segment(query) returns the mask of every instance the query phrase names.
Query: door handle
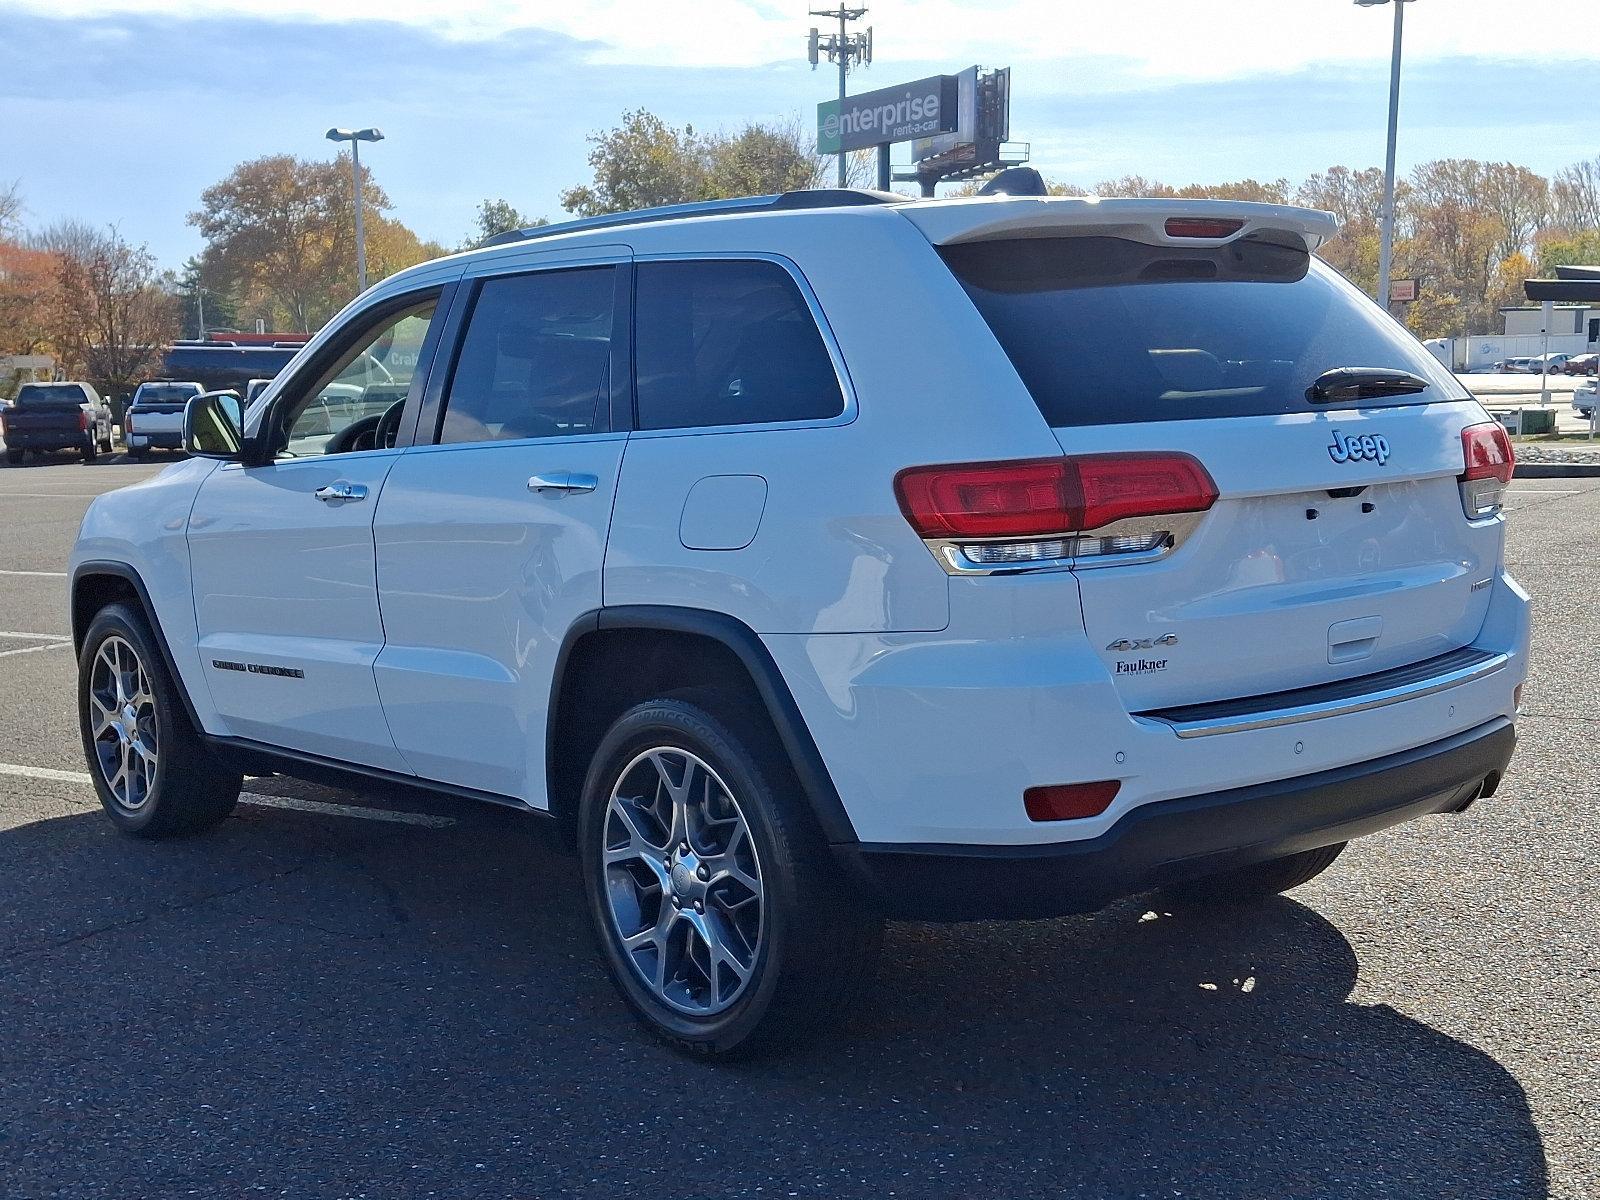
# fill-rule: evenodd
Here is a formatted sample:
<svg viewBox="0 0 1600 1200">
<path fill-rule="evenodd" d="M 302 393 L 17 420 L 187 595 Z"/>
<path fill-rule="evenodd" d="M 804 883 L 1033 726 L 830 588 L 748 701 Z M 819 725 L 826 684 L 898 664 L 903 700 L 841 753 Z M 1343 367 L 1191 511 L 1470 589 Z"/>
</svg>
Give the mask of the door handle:
<svg viewBox="0 0 1600 1200">
<path fill-rule="evenodd" d="M 599 481 L 596 475 L 587 473 L 564 471 L 559 471 L 532 475 L 527 482 L 528 491 L 537 493 L 550 492 L 573 493 L 584 493 L 596 491 Z"/>
<path fill-rule="evenodd" d="M 317 500 L 327 503 L 337 501 L 362 501 L 368 496 L 368 488 L 363 484 L 340 481 L 335 483 L 319 487 L 313 494 Z"/>
</svg>

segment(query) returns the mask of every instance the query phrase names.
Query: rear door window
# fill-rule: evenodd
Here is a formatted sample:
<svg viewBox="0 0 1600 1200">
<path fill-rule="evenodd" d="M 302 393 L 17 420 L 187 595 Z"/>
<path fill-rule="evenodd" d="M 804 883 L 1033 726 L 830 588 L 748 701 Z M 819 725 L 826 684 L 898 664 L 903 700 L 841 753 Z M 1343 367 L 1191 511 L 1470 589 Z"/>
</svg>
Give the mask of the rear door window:
<svg viewBox="0 0 1600 1200">
<path fill-rule="evenodd" d="M 1266 239 L 1247 239 L 1215 247 L 1152 246 L 1120 238 L 1091 236 L 973 242 L 939 249 L 1004 349 L 1048 422 L 1060 426 L 1326 411 L 1309 403 L 1306 390 L 1325 370 L 1346 366 L 1395 368 L 1411 372 L 1430 383 L 1422 393 L 1361 401 L 1362 408 L 1469 398 L 1465 390 L 1426 349 L 1302 246 Z"/>
<path fill-rule="evenodd" d="M 636 269 L 636 390 L 638 427 L 643 430 L 727 426 L 826 419 L 843 414 L 844 398 L 832 359 L 807 302 L 790 274 L 779 264 L 764 260 L 642 262 Z"/>
</svg>

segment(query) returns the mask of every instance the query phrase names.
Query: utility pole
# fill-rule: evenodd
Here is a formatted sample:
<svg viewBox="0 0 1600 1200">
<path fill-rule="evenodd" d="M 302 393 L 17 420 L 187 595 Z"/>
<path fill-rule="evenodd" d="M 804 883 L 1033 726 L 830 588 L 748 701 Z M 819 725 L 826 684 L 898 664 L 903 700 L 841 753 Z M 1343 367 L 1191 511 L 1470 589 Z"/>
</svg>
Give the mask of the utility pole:
<svg viewBox="0 0 1600 1200">
<path fill-rule="evenodd" d="M 1413 0 L 1353 0 L 1358 7 L 1373 8 L 1392 2 L 1394 9 L 1388 116 L 1384 198 L 1380 244 L 1378 302 L 1389 312 L 1392 253 L 1395 229 L 1395 188 L 1397 139 L 1402 60 L 1404 4 Z"/>
<path fill-rule="evenodd" d="M 814 70 L 823 56 L 838 65 L 838 97 L 842 106 L 847 94 L 847 73 L 851 65 L 870 65 L 872 58 L 872 28 L 868 28 L 864 34 L 849 34 L 846 23 L 862 18 L 869 9 L 865 7 L 848 8 L 841 0 L 840 8 L 832 10 L 811 10 L 809 15 L 837 19 L 839 30 L 837 34 L 822 35 L 817 28 L 811 29 L 809 37 L 809 59 Z M 847 186 L 847 153 L 841 149 L 837 157 L 837 183 L 840 188 Z M 881 151 L 880 176 L 886 175 L 887 151 L 887 146 Z"/>
</svg>

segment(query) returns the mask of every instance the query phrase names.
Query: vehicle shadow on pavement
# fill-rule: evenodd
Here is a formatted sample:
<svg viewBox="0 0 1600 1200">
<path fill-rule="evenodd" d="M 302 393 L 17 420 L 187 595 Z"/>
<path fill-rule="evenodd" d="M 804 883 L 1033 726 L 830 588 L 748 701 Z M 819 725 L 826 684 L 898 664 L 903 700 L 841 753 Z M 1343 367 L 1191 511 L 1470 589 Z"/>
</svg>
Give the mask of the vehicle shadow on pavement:
<svg viewBox="0 0 1600 1200">
<path fill-rule="evenodd" d="M 1389 1008 L 1349 1002 L 1359 964 L 1341 932 L 1310 909 L 1287 898 L 1231 915 L 1159 909 L 1148 897 L 1090 917 L 1024 924 L 892 925 L 859 1013 L 835 1038 L 785 1057 L 726 1067 L 690 1061 L 654 1043 L 626 1017 L 591 952 L 573 863 L 552 852 L 520 814 L 437 801 L 459 823 L 440 830 L 249 806 L 209 836 L 161 844 L 119 838 L 95 812 L 0 831 L 0 1172 L 10 1195 L 243 1193 L 254 1186 L 285 1195 L 609 1196 L 670 1187 L 673 1196 L 1537 1197 L 1547 1194 L 1543 1151 L 1519 1083 L 1487 1055 Z"/>
</svg>

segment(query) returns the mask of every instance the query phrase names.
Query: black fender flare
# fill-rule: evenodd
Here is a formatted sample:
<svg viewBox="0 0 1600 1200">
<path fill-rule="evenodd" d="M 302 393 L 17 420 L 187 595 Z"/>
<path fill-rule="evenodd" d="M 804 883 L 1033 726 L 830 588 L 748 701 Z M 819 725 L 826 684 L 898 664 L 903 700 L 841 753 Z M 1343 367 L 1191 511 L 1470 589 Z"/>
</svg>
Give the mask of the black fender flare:
<svg viewBox="0 0 1600 1200">
<path fill-rule="evenodd" d="M 658 630 L 691 634 L 717 641 L 729 649 L 746 669 L 789 759 L 826 841 L 832 845 L 855 845 L 859 840 L 831 776 L 788 685 L 760 637 L 738 618 L 716 611 L 665 605 L 619 605 L 592 611 L 579 618 L 567 632 L 557 656 L 547 717 L 547 771 L 553 772 L 560 699 L 571 649 L 587 634 L 607 630 Z"/>
<path fill-rule="evenodd" d="M 114 560 L 87 560 L 74 567 L 69 584 L 69 598 L 73 648 L 76 654 L 81 654 L 88 624 L 79 625 L 77 598 L 82 581 L 88 576 L 115 576 L 130 584 L 135 592 L 156 640 L 164 665 L 178 693 L 193 729 L 202 734 L 204 730 L 182 675 L 178 669 L 158 614 L 143 579 L 135 568 L 126 563 Z"/>
</svg>

